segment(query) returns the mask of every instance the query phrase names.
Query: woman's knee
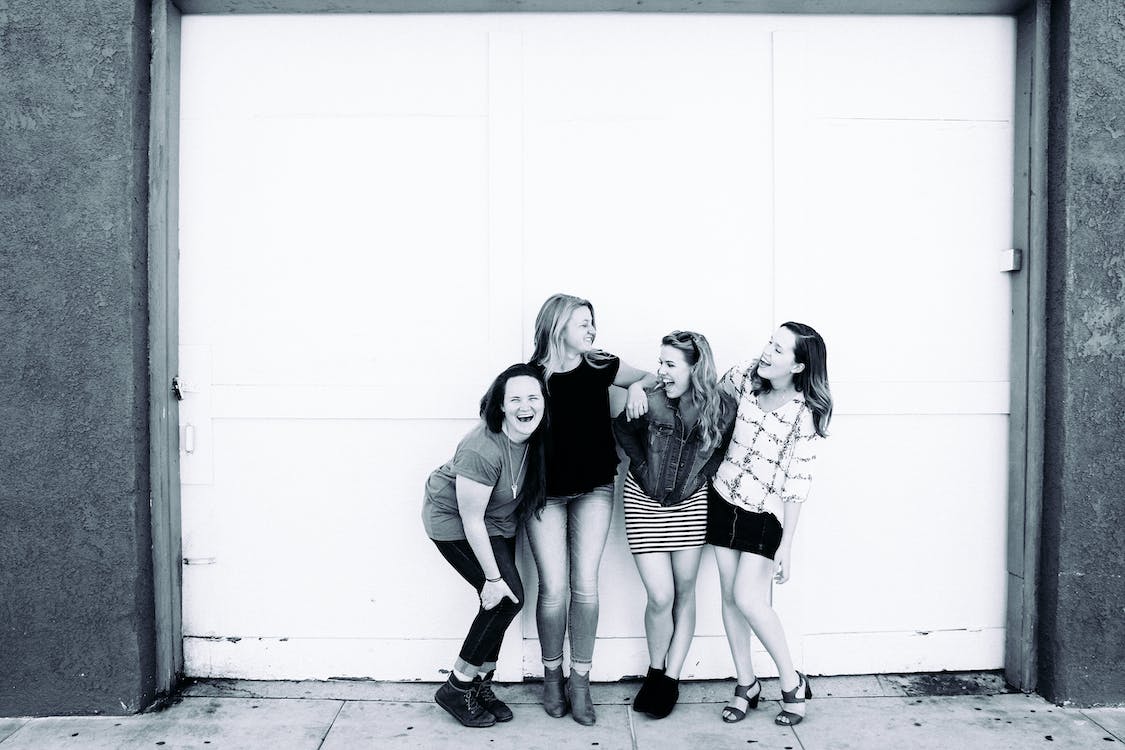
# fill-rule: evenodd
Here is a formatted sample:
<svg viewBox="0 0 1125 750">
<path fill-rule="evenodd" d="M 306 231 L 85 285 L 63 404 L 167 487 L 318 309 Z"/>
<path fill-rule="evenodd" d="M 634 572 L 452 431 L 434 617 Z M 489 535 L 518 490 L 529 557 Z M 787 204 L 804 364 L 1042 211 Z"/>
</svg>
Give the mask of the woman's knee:
<svg viewBox="0 0 1125 750">
<path fill-rule="evenodd" d="M 522 597 L 518 602 L 513 602 L 505 597 L 498 606 L 503 608 L 502 612 L 509 620 L 509 622 L 513 621 L 522 609 L 523 607 L 523 601 Z"/>
<path fill-rule="evenodd" d="M 677 585 L 672 599 L 672 603 L 675 609 L 679 610 L 691 606 L 695 605 L 695 586 L 693 581 L 690 585 Z"/>
<path fill-rule="evenodd" d="M 554 560 L 549 564 L 539 564 L 538 569 L 538 597 L 540 606 L 551 606 L 560 604 L 565 601 L 568 582 L 565 558 L 556 565 Z"/>
<path fill-rule="evenodd" d="M 738 609 L 734 587 L 721 586 L 720 591 L 720 597 L 723 608 L 728 609 Z"/>
<path fill-rule="evenodd" d="M 565 579 L 560 582 L 546 579 L 541 577 L 539 581 L 537 604 L 539 608 L 557 608 L 565 605 L 567 588 L 566 589 Z"/>
<path fill-rule="evenodd" d="M 735 606 L 741 611 L 746 618 L 752 621 L 759 618 L 768 612 L 771 608 L 767 599 L 761 595 L 754 592 L 740 591 L 735 593 L 734 600 Z"/>
<path fill-rule="evenodd" d="M 647 590 L 648 603 L 648 607 L 651 611 L 660 612 L 670 611 L 676 600 L 674 592 L 669 589 L 661 589 L 657 590 Z"/>
</svg>

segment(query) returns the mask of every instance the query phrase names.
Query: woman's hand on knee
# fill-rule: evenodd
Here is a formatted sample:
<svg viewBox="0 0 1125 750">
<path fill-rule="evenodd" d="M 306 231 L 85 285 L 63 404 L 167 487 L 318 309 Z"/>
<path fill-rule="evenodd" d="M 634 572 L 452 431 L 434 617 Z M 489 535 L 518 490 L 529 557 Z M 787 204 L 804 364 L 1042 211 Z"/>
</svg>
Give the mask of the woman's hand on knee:
<svg viewBox="0 0 1125 750">
<path fill-rule="evenodd" d="M 518 605 L 519 601 L 505 581 L 502 579 L 494 582 L 486 581 L 480 593 L 481 607 L 486 610 L 490 610 L 497 606 L 506 597 L 514 603 Z"/>
</svg>

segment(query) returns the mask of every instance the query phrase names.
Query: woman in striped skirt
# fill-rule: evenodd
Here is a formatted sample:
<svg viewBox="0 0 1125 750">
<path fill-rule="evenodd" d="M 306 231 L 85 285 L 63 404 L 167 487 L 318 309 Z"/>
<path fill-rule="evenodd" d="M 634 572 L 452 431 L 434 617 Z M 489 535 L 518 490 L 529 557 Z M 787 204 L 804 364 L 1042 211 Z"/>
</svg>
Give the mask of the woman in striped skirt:
<svg viewBox="0 0 1125 750">
<path fill-rule="evenodd" d="M 648 414 L 631 420 L 624 413 L 613 422 L 616 437 L 631 461 L 624 492 L 626 535 L 647 594 L 645 625 L 650 661 L 649 672 L 633 703 L 633 709 L 658 719 L 670 714 L 678 699 L 678 680 L 695 630 L 695 584 L 706 534 L 708 480 L 721 462 L 732 431 L 736 408 L 735 400 L 719 391 L 713 356 L 705 336 L 689 331 L 675 331 L 662 338 L 657 386 L 648 395 Z"/>
</svg>

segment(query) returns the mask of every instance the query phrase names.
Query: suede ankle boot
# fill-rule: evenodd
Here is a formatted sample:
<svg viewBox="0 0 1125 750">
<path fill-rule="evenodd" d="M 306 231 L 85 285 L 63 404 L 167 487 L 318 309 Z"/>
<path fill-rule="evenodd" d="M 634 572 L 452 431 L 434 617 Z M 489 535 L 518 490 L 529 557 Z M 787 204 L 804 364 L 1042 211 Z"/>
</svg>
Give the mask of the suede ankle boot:
<svg viewBox="0 0 1125 750">
<path fill-rule="evenodd" d="M 657 682 L 658 678 L 664 675 L 664 668 L 658 669 L 650 666 L 642 684 L 633 702 L 632 707 L 635 712 L 647 713 L 651 710 L 653 695 Z"/>
<path fill-rule="evenodd" d="M 564 677 L 562 667 L 544 668 L 543 706 L 546 713 L 555 718 L 559 718 L 567 714 L 568 708 Z"/>
<path fill-rule="evenodd" d="M 679 693 L 678 679 L 673 678 L 661 673 L 655 683 L 650 704 L 646 714 L 655 719 L 662 719 L 670 714 L 678 701 Z"/>
<path fill-rule="evenodd" d="M 589 672 L 583 675 L 572 670 L 567 685 L 567 691 L 570 702 L 572 718 L 581 725 L 590 726 L 596 722 L 596 715 L 590 692 Z"/>
</svg>

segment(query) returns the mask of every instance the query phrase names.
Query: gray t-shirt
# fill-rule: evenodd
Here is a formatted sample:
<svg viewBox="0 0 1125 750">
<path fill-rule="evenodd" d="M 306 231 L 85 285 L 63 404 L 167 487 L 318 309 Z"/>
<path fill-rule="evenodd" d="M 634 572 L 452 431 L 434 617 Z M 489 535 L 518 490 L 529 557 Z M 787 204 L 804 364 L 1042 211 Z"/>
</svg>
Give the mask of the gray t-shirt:
<svg viewBox="0 0 1125 750">
<path fill-rule="evenodd" d="M 485 525 L 489 535 L 510 538 L 516 535 L 518 500 L 511 491 L 513 469 L 509 465 L 508 450 L 518 472 L 527 445 L 511 444 L 504 432 L 492 433 L 482 419 L 459 443 L 452 459 L 429 475 L 425 487 L 422 515 L 425 531 L 430 538 L 437 541 L 452 541 L 466 538 L 458 507 L 455 485 L 457 475 L 494 488 L 484 514 Z"/>
</svg>

